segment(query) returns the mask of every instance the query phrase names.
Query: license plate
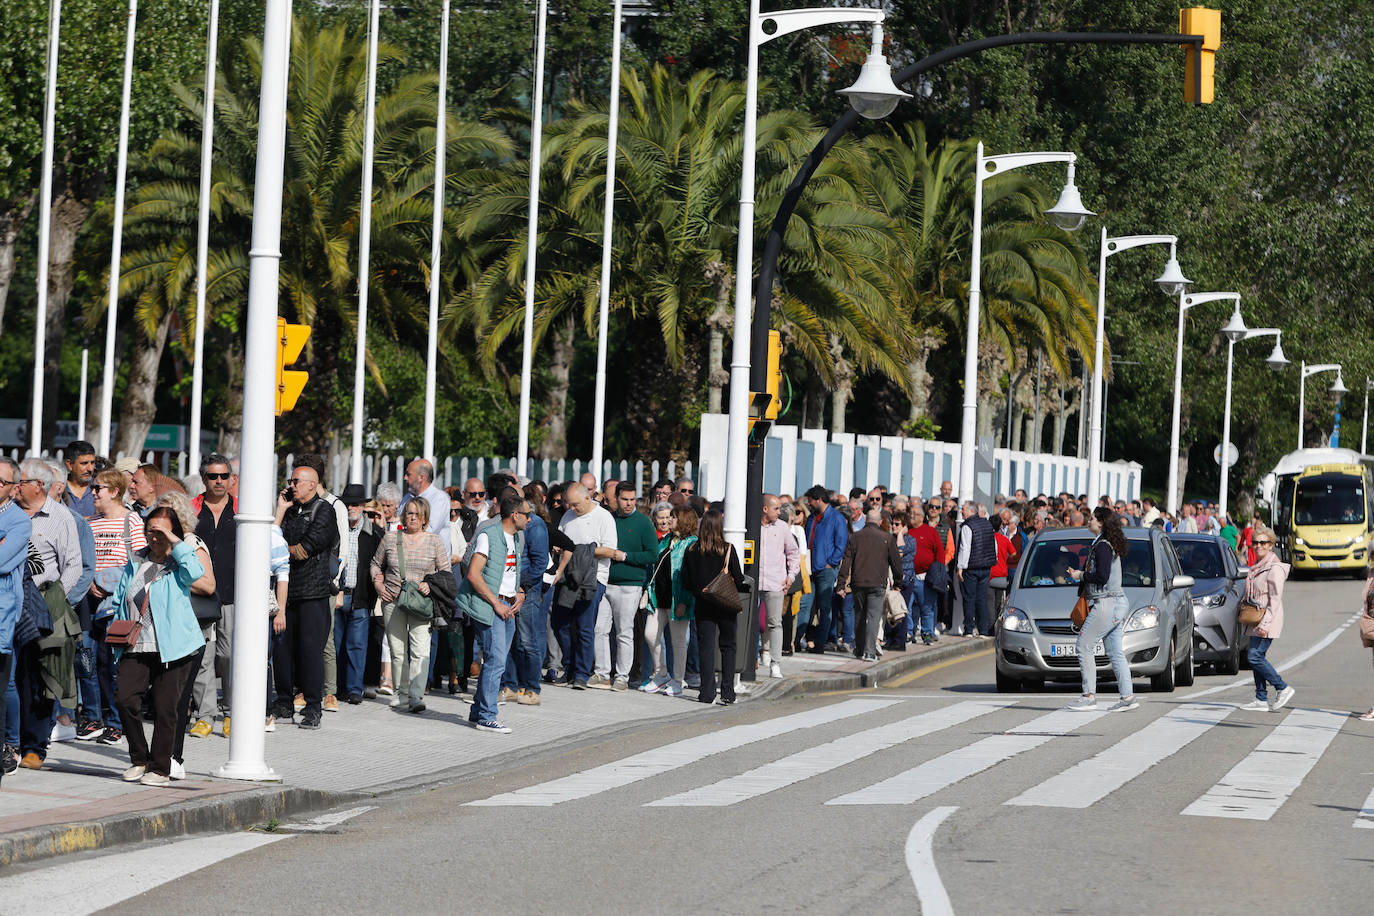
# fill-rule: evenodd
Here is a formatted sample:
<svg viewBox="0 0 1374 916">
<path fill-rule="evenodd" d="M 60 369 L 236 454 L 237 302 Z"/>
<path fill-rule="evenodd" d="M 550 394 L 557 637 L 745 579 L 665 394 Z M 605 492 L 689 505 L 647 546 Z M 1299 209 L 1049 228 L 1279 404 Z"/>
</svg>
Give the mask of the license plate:
<svg viewBox="0 0 1374 916">
<path fill-rule="evenodd" d="M 1050 657 L 1077 657 L 1077 647 L 1076 643 L 1068 643 L 1066 644 L 1051 644 Z M 1097 655 L 1105 654 L 1103 645 L 1100 641 L 1094 648 L 1094 654 Z"/>
<path fill-rule="evenodd" d="M 1326 560 L 1322 561 L 1319 561 L 1318 566 L 1323 569 L 1330 569 L 1339 568 L 1339 562 L 1332 560 Z"/>
</svg>

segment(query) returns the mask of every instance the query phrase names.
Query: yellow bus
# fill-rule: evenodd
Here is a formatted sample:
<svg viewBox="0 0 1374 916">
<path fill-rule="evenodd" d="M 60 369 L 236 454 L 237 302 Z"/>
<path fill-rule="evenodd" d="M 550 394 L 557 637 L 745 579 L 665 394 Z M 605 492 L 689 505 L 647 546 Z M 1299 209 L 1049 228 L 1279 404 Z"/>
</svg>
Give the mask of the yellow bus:
<svg viewBox="0 0 1374 916">
<path fill-rule="evenodd" d="M 1272 505 L 1272 526 L 1276 532 L 1281 558 L 1292 564 L 1295 572 L 1364 576 L 1374 533 L 1374 490 L 1371 486 L 1371 472 L 1367 457 L 1347 449 L 1308 449 L 1287 455 L 1275 469 Z"/>
</svg>

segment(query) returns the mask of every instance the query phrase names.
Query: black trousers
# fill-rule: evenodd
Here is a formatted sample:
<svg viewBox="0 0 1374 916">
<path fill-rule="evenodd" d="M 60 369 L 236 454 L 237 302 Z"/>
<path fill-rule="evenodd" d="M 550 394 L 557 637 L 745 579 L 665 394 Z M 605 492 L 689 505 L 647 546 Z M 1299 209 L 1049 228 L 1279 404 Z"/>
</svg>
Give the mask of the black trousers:
<svg viewBox="0 0 1374 916">
<path fill-rule="evenodd" d="M 856 627 L 855 654 L 876 655 L 879 630 L 884 611 L 887 591 L 886 587 L 855 587 L 854 592 Z"/>
<path fill-rule="evenodd" d="M 734 677 L 736 666 L 736 642 L 738 622 L 736 613 L 705 607 L 706 602 L 699 600 L 696 604 L 696 618 L 698 634 L 698 647 L 700 663 L 700 701 L 709 703 L 715 700 L 717 689 L 717 646 L 719 649 L 720 695 L 729 702 L 735 700 Z"/>
<path fill-rule="evenodd" d="M 367 646 L 363 677 L 364 686 L 371 687 L 380 686 L 380 670 L 382 644 L 385 638 L 385 632 L 383 618 L 379 616 L 371 616 L 368 623 Z"/>
<path fill-rule="evenodd" d="M 186 679 L 178 704 L 178 715 L 172 756 L 176 761 L 184 763 L 183 751 L 185 738 L 189 723 L 195 683 L 206 651 L 214 651 L 213 646 L 205 644 L 193 654 L 192 675 Z M 231 702 L 231 697 L 226 697 L 226 703 Z M 210 689 L 213 690 L 213 682 Z"/>
<path fill-rule="evenodd" d="M 636 687 L 650 676 L 652 672 L 644 672 L 645 661 L 644 657 L 645 633 L 648 616 L 652 611 L 645 607 L 637 610 L 634 620 L 634 630 L 633 657 L 628 676 L 630 687 Z"/>
<path fill-rule="evenodd" d="M 20 755 L 34 754 L 45 760 L 53 726 L 54 712 L 54 701 L 44 693 L 37 640 L 33 640 L 21 648 L 14 658 L 16 687 L 20 702 Z"/>
<path fill-rule="evenodd" d="M 162 663 L 157 653 L 124 653 L 119 662 L 116 706 L 128 744 L 131 766 L 147 766 L 149 771 L 169 777 L 180 712 L 180 703 L 188 680 L 194 677 L 200 653 L 195 653 L 167 664 Z M 141 716 L 144 697 L 151 690 L 154 725 L 151 748 L 147 740 Z"/>
<path fill-rule="evenodd" d="M 317 715 L 321 713 L 324 676 L 323 651 L 332 620 L 332 601 L 328 598 L 288 601 L 286 608 L 286 628 L 282 634 L 274 658 L 276 689 L 279 704 L 285 711 L 298 687 L 305 700 L 305 712 Z"/>
</svg>

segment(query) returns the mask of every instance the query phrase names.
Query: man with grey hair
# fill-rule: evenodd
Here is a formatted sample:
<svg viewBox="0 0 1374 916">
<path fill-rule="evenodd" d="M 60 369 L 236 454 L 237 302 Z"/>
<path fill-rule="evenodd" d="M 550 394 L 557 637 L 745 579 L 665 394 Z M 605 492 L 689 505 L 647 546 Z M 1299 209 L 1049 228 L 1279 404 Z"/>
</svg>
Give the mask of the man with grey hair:
<svg viewBox="0 0 1374 916">
<path fill-rule="evenodd" d="M 969 499 L 963 505 L 963 522 L 959 528 L 957 562 L 957 571 L 963 597 L 964 621 L 964 636 L 969 637 L 986 637 L 991 635 L 991 616 L 989 602 L 990 571 L 996 562 L 996 546 L 993 527 L 988 519 L 981 514 L 979 504 Z"/>
<path fill-rule="evenodd" d="M 864 526 L 851 535 L 842 558 L 836 584 L 836 595 L 848 595 L 852 583 L 856 606 L 856 629 L 854 655 L 873 662 L 877 657 L 878 636 L 889 581 L 902 582 L 902 574 L 900 557 L 893 534 L 882 529 L 882 511 L 879 506 L 867 510 Z"/>
<path fill-rule="evenodd" d="M 430 504 L 430 512 L 428 530 L 439 536 L 451 556 L 452 548 L 449 525 L 450 519 L 450 497 L 434 484 L 435 470 L 431 463 L 424 459 L 415 459 L 408 464 L 404 477 L 408 489 L 400 504 L 399 512 L 403 513 L 406 505 L 412 498 L 423 498 Z"/>
<path fill-rule="evenodd" d="M 782 678 L 780 661 L 783 645 L 783 613 L 784 597 L 799 571 L 800 557 L 796 542 L 791 533 L 789 523 L 780 517 L 781 502 L 778 496 L 767 492 L 762 498 L 762 516 L 759 536 L 758 569 L 759 595 L 765 609 L 766 630 L 763 634 L 762 665 L 768 669 L 770 678 Z"/>
</svg>

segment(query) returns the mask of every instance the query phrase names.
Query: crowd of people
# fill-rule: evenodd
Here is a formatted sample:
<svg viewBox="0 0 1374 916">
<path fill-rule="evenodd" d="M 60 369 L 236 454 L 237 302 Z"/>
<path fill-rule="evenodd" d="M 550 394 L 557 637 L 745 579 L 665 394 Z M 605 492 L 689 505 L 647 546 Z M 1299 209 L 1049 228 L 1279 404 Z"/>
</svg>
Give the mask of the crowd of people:
<svg viewBox="0 0 1374 916">
<path fill-rule="evenodd" d="M 741 659 L 776 679 L 794 653 L 846 652 L 863 659 L 950 636 L 989 637 L 1027 539 L 1045 527 L 1090 524 L 1086 497 L 1014 494 L 985 506 L 955 501 L 948 480 L 929 499 L 874 489 L 835 493 L 818 484 L 800 496 L 765 494 L 757 544 L 758 628 L 737 626 L 748 582 L 724 533 L 722 506 L 698 496 L 692 479 L 660 480 L 641 498 L 633 481 L 582 479 L 549 485 L 501 471 L 442 489 L 428 460 L 410 462 L 403 483 L 381 483 L 370 500 L 357 482 L 328 493 L 320 455 L 300 455 L 279 495 L 271 533 L 267 731 L 286 723 L 313 730 L 342 708 L 376 698 L 406 715 L 423 715 L 430 692 L 470 695 L 469 720 L 481 732 L 507 733 L 500 706 L 535 706 L 545 686 L 646 692 L 728 705 L 736 700 Z M 210 453 L 195 476 L 179 481 L 132 459 L 107 462 L 85 441 L 70 443 L 61 466 L 47 459 L 0 460 L 0 648 L 0 683 L 7 683 L 0 774 L 43 767 L 51 742 L 76 740 L 128 747 L 126 779 L 156 786 L 184 777 L 184 740 L 229 735 L 234 660 L 237 469 L 234 460 Z M 1190 505 L 1174 520 L 1146 500 L 1094 506 L 1117 524 L 1217 531 L 1245 549 L 1252 546 L 1252 525 L 1240 532 L 1206 505 Z M 757 634 L 751 645 L 739 646 L 739 633 Z"/>
</svg>

